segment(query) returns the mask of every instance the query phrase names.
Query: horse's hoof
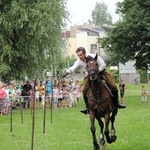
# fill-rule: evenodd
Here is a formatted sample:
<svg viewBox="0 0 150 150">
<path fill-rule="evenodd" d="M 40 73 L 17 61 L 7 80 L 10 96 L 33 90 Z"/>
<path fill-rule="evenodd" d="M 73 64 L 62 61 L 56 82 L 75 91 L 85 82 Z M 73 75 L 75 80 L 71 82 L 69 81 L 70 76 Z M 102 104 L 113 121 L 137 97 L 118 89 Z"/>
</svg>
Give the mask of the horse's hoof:
<svg viewBox="0 0 150 150">
<path fill-rule="evenodd" d="M 112 142 L 111 138 L 109 138 L 108 140 L 107 138 L 107 143 L 111 144 Z"/>
<path fill-rule="evenodd" d="M 111 141 L 114 142 L 116 141 L 117 137 L 118 136 L 114 135 L 112 136 L 111 137 Z"/>
<path fill-rule="evenodd" d="M 103 140 L 100 141 L 100 146 L 105 146 L 105 141 Z"/>
<path fill-rule="evenodd" d="M 100 150 L 100 148 L 99 144 L 97 144 L 93 146 L 94 148 L 94 150 Z"/>
</svg>

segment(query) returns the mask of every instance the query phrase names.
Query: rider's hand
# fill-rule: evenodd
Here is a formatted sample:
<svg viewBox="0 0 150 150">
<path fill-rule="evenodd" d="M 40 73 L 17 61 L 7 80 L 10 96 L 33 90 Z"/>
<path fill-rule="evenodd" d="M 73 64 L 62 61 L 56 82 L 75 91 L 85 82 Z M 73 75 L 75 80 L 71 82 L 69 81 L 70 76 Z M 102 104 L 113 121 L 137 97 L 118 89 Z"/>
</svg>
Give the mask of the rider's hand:
<svg viewBox="0 0 150 150">
<path fill-rule="evenodd" d="M 68 74 L 68 72 L 64 72 L 63 75 L 63 77 L 66 77 Z"/>
</svg>

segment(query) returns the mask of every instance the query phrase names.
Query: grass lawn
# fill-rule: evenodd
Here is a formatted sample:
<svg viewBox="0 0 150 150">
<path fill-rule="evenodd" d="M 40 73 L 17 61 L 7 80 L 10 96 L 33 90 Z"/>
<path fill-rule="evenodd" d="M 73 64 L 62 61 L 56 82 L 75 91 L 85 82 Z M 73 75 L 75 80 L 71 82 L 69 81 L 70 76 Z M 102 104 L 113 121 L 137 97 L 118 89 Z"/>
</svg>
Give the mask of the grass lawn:
<svg viewBox="0 0 150 150">
<path fill-rule="evenodd" d="M 51 124 L 50 117 L 50 109 L 47 109 L 46 114 L 46 133 L 47 134 L 43 135 L 43 109 L 35 109 L 35 123 L 34 146 L 34 150 L 93 150 L 92 137 L 90 129 L 90 123 L 89 116 L 80 113 L 79 110 L 85 107 L 83 101 L 80 101 L 76 108 L 63 108 L 53 110 L 53 116 Z M 129 84 L 125 94 L 125 102 L 128 108 L 124 109 L 120 109 L 116 117 L 115 125 L 117 138 L 116 142 L 111 144 L 106 144 L 106 150 L 150 150 L 149 139 L 150 123 L 150 93 L 147 85 L 145 84 L 147 91 L 148 103 L 141 103 L 141 85 L 133 85 Z M 24 121 L 22 125 L 20 115 L 20 110 L 13 110 L 13 123 L 12 134 L 10 131 L 10 116 L 6 115 L 0 116 L 0 150 L 30 150 L 31 144 L 31 140 L 32 122 L 30 113 L 30 109 L 23 109 L 23 115 Z M 96 121 L 97 139 L 99 134 L 99 127 Z"/>
</svg>

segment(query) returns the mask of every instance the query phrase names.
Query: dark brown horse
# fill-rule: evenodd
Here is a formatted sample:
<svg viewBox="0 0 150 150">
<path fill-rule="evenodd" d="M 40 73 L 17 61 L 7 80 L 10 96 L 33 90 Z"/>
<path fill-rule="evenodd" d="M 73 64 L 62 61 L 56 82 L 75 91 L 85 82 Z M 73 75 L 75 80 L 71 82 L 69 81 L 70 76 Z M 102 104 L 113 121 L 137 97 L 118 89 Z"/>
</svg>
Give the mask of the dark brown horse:
<svg viewBox="0 0 150 150">
<path fill-rule="evenodd" d="M 99 150 L 100 148 L 100 146 L 104 146 L 105 144 L 105 139 L 106 137 L 106 141 L 109 143 L 115 142 L 116 138 L 114 125 L 115 117 L 118 111 L 118 108 L 115 107 L 113 102 L 112 97 L 113 96 L 101 74 L 99 73 L 98 69 L 98 65 L 97 61 L 98 55 L 96 54 L 95 58 L 89 57 L 87 57 L 87 61 L 86 65 L 88 73 L 89 81 L 89 88 L 87 93 L 89 110 L 90 114 L 91 129 L 93 140 L 93 144 L 94 150 Z M 99 124 L 100 128 L 100 133 L 99 138 L 100 136 L 99 144 L 96 137 L 95 118 L 96 118 Z M 109 130 L 109 123 L 111 120 L 111 133 Z M 103 123 L 102 118 L 104 118 L 104 122 L 106 123 Z M 104 136 L 105 134 L 105 138 Z"/>
</svg>

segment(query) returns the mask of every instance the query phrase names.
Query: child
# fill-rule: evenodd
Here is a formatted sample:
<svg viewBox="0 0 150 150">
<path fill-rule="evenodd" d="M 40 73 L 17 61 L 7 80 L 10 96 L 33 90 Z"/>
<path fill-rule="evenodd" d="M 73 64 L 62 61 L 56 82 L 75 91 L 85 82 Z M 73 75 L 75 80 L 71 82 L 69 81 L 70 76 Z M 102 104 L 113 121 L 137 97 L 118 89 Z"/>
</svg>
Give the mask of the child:
<svg viewBox="0 0 150 150">
<path fill-rule="evenodd" d="M 36 83 L 35 86 L 35 96 L 36 104 L 36 108 L 39 108 L 39 94 L 38 83 Z"/>
<path fill-rule="evenodd" d="M 59 90 L 57 85 L 54 85 L 53 88 L 53 94 L 54 104 L 54 108 L 57 108 L 58 102 Z"/>
<path fill-rule="evenodd" d="M 59 84 L 59 89 L 58 102 L 58 106 L 59 108 L 63 106 L 61 105 L 62 103 L 63 97 L 62 92 L 63 94 L 63 90 L 61 86 Z"/>
<path fill-rule="evenodd" d="M 73 100 L 72 104 L 75 108 L 76 107 L 77 101 L 77 97 L 78 93 L 76 87 L 74 87 L 73 90 Z"/>
<path fill-rule="evenodd" d="M 119 85 L 120 95 L 122 103 L 125 103 L 124 97 L 125 91 L 126 87 L 127 89 L 126 85 L 125 85 L 123 80 L 121 80 Z"/>
<path fill-rule="evenodd" d="M 147 99 L 145 86 L 143 84 L 142 86 L 142 91 L 141 89 L 142 93 L 142 103 L 145 102 L 147 103 Z"/>
<path fill-rule="evenodd" d="M 63 90 L 63 94 L 62 92 L 63 95 L 62 106 L 62 109 L 64 107 L 68 108 L 68 100 L 69 94 L 66 88 L 64 86 Z"/>
<path fill-rule="evenodd" d="M 44 106 L 45 96 L 45 91 L 42 91 L 41 100 L 41 102 L 44 110 Z"/>
</svg>

